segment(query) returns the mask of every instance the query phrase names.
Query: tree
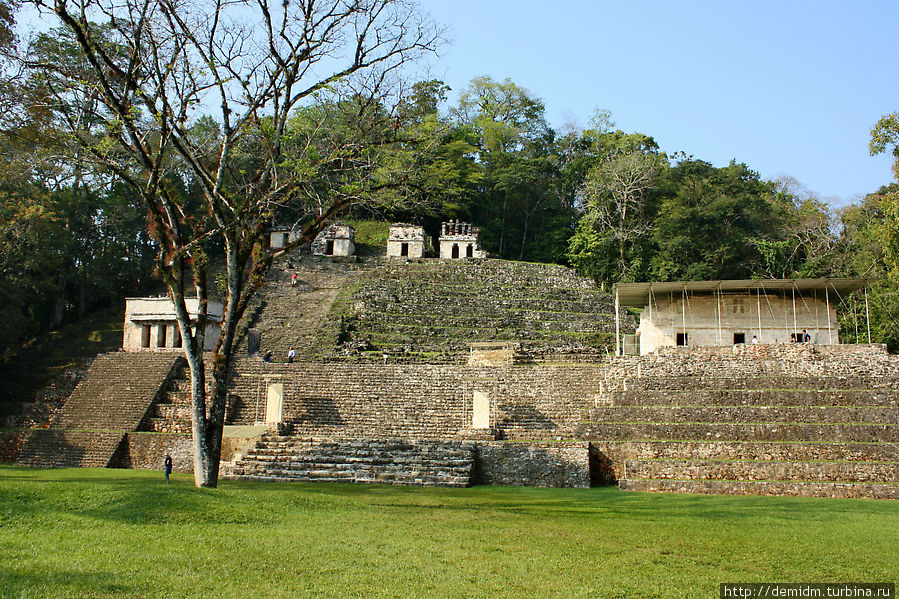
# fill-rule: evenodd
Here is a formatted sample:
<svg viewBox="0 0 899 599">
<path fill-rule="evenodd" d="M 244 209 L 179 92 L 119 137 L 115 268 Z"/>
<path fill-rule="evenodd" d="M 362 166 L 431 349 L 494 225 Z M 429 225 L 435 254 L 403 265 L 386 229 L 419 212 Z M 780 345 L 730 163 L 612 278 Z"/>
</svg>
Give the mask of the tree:
<svg viewBox="0 0 899 599">
<path fill-rule="evenodd" d="M 580 136 L 578 156 L 570 161 L 571 183 L 576 184 L 577 208 L 583 213 L 569 242 L 567 258 L 580 273 L 602 283 L 612 283 L 622 280 L 638 280 L 646 275 L 650 246 L 649 236 L 655 221 L 656 188 L 667 172 L 666 158 L 652 138 L 639 133 L 631 134 L 611 129 L 608 111 L 598 111 L 594 119 L 594 128 L 583 131 Z"/>
<path fill-rule="evenodd" d="M 292 135 L 291 120 L 295 108 L 330 90 L 354 97 L 359 107 L 368 108 L 387 96 L 389 85 L 405 63 L 433 50 L 441 34 L 419 15 L 414 4 L 404 0 L 250 2 L 155 0 L 32 0 L 42 10 L 51 12 L 72 32 L 90 69 L 90 76 L 75 81 L 86 97 L 96 98 L 93 115 L 99 125 L 89 130 L 78 129 L 74 111 L 62 113 L 74 137 L 93 161 L 105 167 L 138 194 L 148 211 L 149 231 L 158 247 L 156 266 L 174 303 L 191 375 L 193 452 L 196 485 L 210 487 L 217 485 L 228 378 L 239 322 L 276 254 L 264 249 L 265 226 L 284 207 L 298 204 L 309 220 L 297 244 L 310 240 L 334 216 L 364 197 L 367 190 L 340 176 L 346 163 L 366 161 L 371 144 L 357 139 L 333 152 L 304 151 L 303 136 Z M 212 355 L 211 394 L 207 402 L 204 348 L 210 290 L 208 246 L 214 242 L 223 248 L 226 280 L 221 331 Z M 191 286 L 200 303 L 197 318 L 191 321 L 185 302 Z M 214 109 L 216 118 L 203 122 L 200 116 Z M 50 71 L 56 66 L 44 64 L 35 67 Z"/>
<path fill-rule="evenodd" d="M 654 153 L 627 152 L 614 154 L 592 169 L 588 175 L 584 193 L 591 222 L 601 238 L 606 238 L 611 249 L 617 253 L 618 259 L 615 266 L 616 280 L 628 279 L 630 267 L 629 252 L 633 244 L 652 229 L 652 223 L 646 214 L 648 196 L 664 166 L 664 160 Z"/>
<path fill-rule="evenodd" d="M 885 261 L 890 270 L 890 274 L 894 281 L 899 281 L 899 192 L 894 189 L 884 189 L 880 200 L 883 216 L 878 228 L 877 234 L 885 249 Z M 881 118 L 875 125 L 871 133 L 870 151 L 872 155 L 880 154 L 889 150 L 894 157 L 893 168 L 894 177 L 899 184 L 899 113 L 892 113 Z"/>
<path fill-rule="evenodd" d="M 652 277 L 656 280 L 702 280 L 751 278 L 762 270 L 763 259 L 755 242 L 759 239 L 777 239 L 781 211 L 773 200 L 773 186 L 743 164 L 732 162 L 726 167 L 718 168 L 699 160 L 683 159 L 670 170 L 652 234 L 657 249 L 652 260 Z"/>
<path fill-rule="evenodd" d="M 480 132 L 484 149 L 489 152 L 506 151 L 512 150 L 529 140 L 540 137 L 549 130 L 544 118 L 545 108 L 543 102 L 531 95 L 529 91 L 516 85 L 508 77 L 502 84 L 487 76 L 473 78 L 461 96 L 455 114 L 460 122 L 473 124 Z"/>
</svg>

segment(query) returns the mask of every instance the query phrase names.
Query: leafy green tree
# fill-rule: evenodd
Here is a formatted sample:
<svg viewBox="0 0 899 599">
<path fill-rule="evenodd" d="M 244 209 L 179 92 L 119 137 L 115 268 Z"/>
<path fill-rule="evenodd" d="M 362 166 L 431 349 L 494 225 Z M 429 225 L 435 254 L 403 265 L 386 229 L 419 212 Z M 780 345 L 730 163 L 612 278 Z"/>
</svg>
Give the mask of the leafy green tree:
<svg viewBox="0 0 899 599">
<path fill-rule="evenodd" d="M 670 172 L 653 231 L 653 236 L 657 251 L 652 261 L 652 275 L 655 280 L 678 280 L 735 279 L 750 278 L 763 270 L 763 259 L 757 248 L 756 239 L 777 239 L 778 211 L 773 201 L 773 187 L 744 165 L 733 162 L 726 167 L 718 168 L 700 160 L 686 159 L 675 165 Z"/>
</svg>

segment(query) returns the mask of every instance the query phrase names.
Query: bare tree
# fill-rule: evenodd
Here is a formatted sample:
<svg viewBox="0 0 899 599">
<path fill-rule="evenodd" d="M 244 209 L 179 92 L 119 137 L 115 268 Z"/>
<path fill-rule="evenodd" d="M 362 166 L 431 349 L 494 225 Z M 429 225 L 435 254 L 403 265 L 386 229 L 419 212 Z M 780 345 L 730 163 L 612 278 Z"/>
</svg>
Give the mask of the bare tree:
<svg viewBox="0 0 899 599">
<path fill-rule="evenodd" d="M 264 249 L 265 226 L 281 206 L 308 198 L 309 181 L 331 166 L 337 169 L 363 154 L 363 144 L 348 144 L 329 154 L 299 159 L 286 155 L 292 143 L 291 118 L 295 108 L 334 87 L 351 86 L 361 107 L 379 100 L 389 82 L 406 63 L 434 50 L 441 33 L 418 13 L 415 3 L 405 0 L 31 0 L 41 11 L 53 13 L 73 34 L 91 70 L 91 78 L 80 83 L 96 101 L 102 126 L 87 131 L 71 122 L 71 131 L 88 154 L 137 191 L 148 208 L 148 228 L 160 248 L 156 265 L 173 298 L 191 374 L 194 469 L 197 486 L 217 486 L 228 382 L 238 323 L 276 255 Z M 214 239 L 223 243 L 226 266 L 226 285 L 220 335 L 212 357 L 212 379 L 208 399 L 204 351 L 209 299 L 207 242 Z M 318 204 L 299 244 L 313 238 L 332 217 L 363 196 L 359 187 L 335 187 L 314 196 Z M 185 201 L 171 182 L 183 172 L 199 190 L 200 202 Z M 197 317 L 192 322 L 184 298 L 194 292 L 200 303 Z M 201 115 L 212 113 L 212 122 L 198 120 Z"/>
<path fill-rule="evenodd" d="M 626 249 L 628 245 L 651 229 L 653 223 L 648 219 L 643 218 L 646 205 L 646 195 L 653 187 L 661 168 L 661 158 L 655 153 L 628 152 L 614 154 L 592 169 L 588 175 L 584 191 L 588 212 L 598 232 L 607 235 L 616 241 L 619 250 L 618 271 L 622 277 L 626 275 L 627 269 Z"/>
</svg>

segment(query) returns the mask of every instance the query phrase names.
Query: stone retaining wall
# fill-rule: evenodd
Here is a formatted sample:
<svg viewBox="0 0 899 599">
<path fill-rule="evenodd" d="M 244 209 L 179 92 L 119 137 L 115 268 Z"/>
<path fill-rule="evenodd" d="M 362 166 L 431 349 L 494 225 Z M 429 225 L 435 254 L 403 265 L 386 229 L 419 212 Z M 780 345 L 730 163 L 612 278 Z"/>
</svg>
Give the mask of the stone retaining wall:
<svg viewBox="0 0 899 599">
<path fill-rule="evenodd" d="M 891 484 L 837 483 L 792 481 L 670 480 L 629 479 L 621 481 L 620 489 L 631 491 L 706 494 L 755 495 L 800 496 L 844 498 L 894 499 L 899 499 L 899 485 Z"/>
<path fill-rule="evenodd" d="M 471 424 L 474 391 L 486 392 L 492 403 L 491 425 L 501 430 L 509 439 L 572 439 L 575 427 L 586 417 L 606 368 L 600 365 L 477 367 L 441 365 L 311 364 L 269 364 L 257 359 L 245 359 L 237 365 L 231 392 L 237 409 L 234 424 L 249 424 L 265 418 L 266 380 L 261 375 L 270 376 L 269 382 L 284 384 L 283 418 L 298 433 L 331 437 L 450 438 Z"/>
<path fill-rule="evenodd" d="M 743 344 L 739 345 L 715 347 L 666 348 L 645 356 L 621 356 L 614 359 L 609 372 L 609 380 L 622 381 L 629 378 L 664 380 L 669 377 L 692 377 L 709 378 L 724 377 L 736 380 L 746 377 L 770 376 L 775 375 L 801 377 L 843 377 L 862 378 L 899 376 L 899 361 L 888 354 L 884 344 L 858 345 L 828 345 L 794 344 L 762 345 Z"/>
<path fill-rule="evenodd" d="M 193 473 L 193 459 L 191 441 L 191 435 L 167 433 L 143 433 L 137 432 L 126 435 L 125 450 L 115 466 L 120 467 L 140 469 L 162 470 L 164 458 L 167 454 L 173 457 L 173 468 L 174 472 Z"/>
<path fill-rule="evenodd" d="M 551 487 L 589 487 L 591 483 L 589 443 L 583 442 L 572 443 L 477 442 L 473 484 L 482 484 Z"/>
</svg>

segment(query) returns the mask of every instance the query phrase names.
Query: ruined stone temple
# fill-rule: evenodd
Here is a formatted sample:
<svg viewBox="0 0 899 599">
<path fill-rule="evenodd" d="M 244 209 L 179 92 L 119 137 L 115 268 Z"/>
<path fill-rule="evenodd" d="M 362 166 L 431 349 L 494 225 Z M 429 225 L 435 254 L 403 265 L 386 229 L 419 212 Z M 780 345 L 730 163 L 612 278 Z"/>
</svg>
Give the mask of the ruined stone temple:
<svg viewBox="0 0 899 599">
<path fill-rule="evenodd" d="M 355 254 L 355 231 L 353 227 L 344 223 L 335 223 L 323 230 L 312 243 L 311 250 L 313 255 L 324 256 L 351 256 Z"/>
<path fill-rule="evenodd" d="M 267 230 L 269 245 L 270 249 L 280 249 L 297 240 L 302 233 L 302 228 L 295 228 L 289 225 L 272 225 Z"/>
<path fill-rule="evenodd" d="M 125 319 L 123 329 L 123 351 L 177 351 L 182 349 L 182 341 L 173 303 L 168 297 L 146 297 L 144 298 L 126 298 Z M 205 350 L 211 351 L 217 342 L 223 307 L 221 303 L 209 302 L 207 309 L 207 318 L 208 322 L 205 338 Z M 188 297 L 185 301 L 190 318 L 195 322 L 198 312 L 198 299 Z"/>
<path fill-rule="evenodd" d="M 621 286 L 609 295 L 564 267 L 493 260 L 387 259 L 385 255 L 353 262 L 297 254 L 281 267 L 274 267 L 248 316 L 230 382 L 223 475 L 234 479 L 361 482 L 462 486 L 479 483 L 576 487 L 613 483 L 625 490 L 676 492 L 899 498 L 899 362 L 880 345 L 840 343 L 835 325 L 834 295 L 843 296 L 861 283 L 843 280 L 690 283 Z M 142 328 L 131 329 L 141 349 L 99 355 L 46 429 L 14 430 L 0 434 L 0 453 L 30 465 L 159 468 L 165 452 L 174 456 L 177 470 L 190 471 L 190 385 L 184 360 L 175 351 L 146 351 Z M 150 326 L 150 347 L 158 346 L 163 308 L 131 309 L 125 328 Z M 812 343 L 783 342 L 784 333 L 808 330 Z M 297 271 L 304 284 L 291 288 L 289 276 Z M 276 362 L 265 363 L 259 355 L 271 349 Z M 285 362 L 289 347 L 297 349 L 297 361 Z M 260 345 L 250 354 L 249 331 Z"/>
<path fill-rule="evenodd" d="M 424 257 L 427 245 L 427 240 L 424 228 L 420 226 L 403 223 L 396 223 L 389 226 L 389 231 L 387 245 L 387 257 L 397 257 L 420 258 Z"/>
<path fill-rule="evenodd" d="M 439 251 L 441 259 L 480 258 L 484 258 L 488 255 L 481 247 L 479 228 L 467 223 L 457 221 L 443 222 L 439 239 Z"/>
</svg>

